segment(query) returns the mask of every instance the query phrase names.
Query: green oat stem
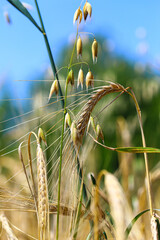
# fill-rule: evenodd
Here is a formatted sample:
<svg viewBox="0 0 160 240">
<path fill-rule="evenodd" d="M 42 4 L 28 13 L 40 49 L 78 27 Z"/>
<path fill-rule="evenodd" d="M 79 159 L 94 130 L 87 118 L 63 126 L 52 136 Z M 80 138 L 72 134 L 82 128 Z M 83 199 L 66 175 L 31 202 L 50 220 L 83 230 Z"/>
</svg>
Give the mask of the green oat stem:
<svg viewBox="0 0 160 240">
<path fill-rule="evenodd" d="M 58 75 L 56 67 L 53 56 L 51 50 L 48 39 L 47 34 L 45 30 L 45 29 L 41 15 L 37 0 L 35 0 L 35 3 L 39 18 L 42 30 L 42 31 L 46 46 L 50 61 L 53 73 L 54 73 L 57 80 L 58 80 L 59 90 L 60 95 L 62 104 L 62 108 L 64 108 L 64 100 L 63 95 L 60 84 Z"/>
</svg>

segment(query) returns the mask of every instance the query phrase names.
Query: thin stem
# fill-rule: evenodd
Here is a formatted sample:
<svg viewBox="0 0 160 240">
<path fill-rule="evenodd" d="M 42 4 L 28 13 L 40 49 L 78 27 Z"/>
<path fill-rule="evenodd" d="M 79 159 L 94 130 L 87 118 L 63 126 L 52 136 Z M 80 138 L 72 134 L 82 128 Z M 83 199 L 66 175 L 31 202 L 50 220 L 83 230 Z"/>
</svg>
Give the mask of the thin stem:
<svg viewBox="0 0 160 240">
<path fill-rule="evenodd" d="M 61 188 L 61 179 L 62 163 L 62 157 L 63 145 L 64 131 L 65 121 L 65 117 L 67 110 L 66 111 L 67 99 L 67 94 L 68 84 L 66 80 L 65 90 L 64 107 L 63 119 L 62 126 L 61 140 L 60 155 L 59 172 L 58 189 L 58 197 L 57 214 L 57 218 L 56 235 L 56 240 L 58 240 L 59 234 L 59 215 L 60 213 L 59 214 L 60 206 L 60 196 L 61 192 L 60 194 Z M 77 39 L 78 33 L 78 29 L 77 31 L 76 38 L 73 49 L 69 64 L 68 71 L 68 73 L 70 69 L 72 64 L 74 53 L 76 46 Z"/>
<path fill-rule="evenodd" d="M 152 202 L 151 189 L 150 174 L 149 173 L 148 158 L 147 153 L 144 153 L 145 164 L 146 174 L 147 183 L 148 197 L 149 202 L 150 214 L 152 217 L 153 213 L 153 206 Z M 142 140 L 143 147 L 146 147 L 146 145 L 144 133 L 142 124 L 141 113 L 137 100 L 134 93 L 132 89 L 131 88 L 131 93 L 127 91 L 131 97 L 132 97 L 135 103 L 138 116 L 139 124 L 140 124 L 140 128 L 141 132 Z"/>
<path fill-rule="evenodd" d="M 52 69 L 53 72 L 55 76 L 58 81 L 59 89 L 60 97 L 61 95 L 62 108 L 64 108 L 64 102 L 63 95 L 60 84 L 57 71 L 53 57 L 49 43 L 47 35 L 45 29 L 41 15 L 37 0 L 35 0 L 35 3 L 39 18 L 41 26 L 43 32 L 43 36 L 45 41 L 46 46 L 50 61 Z"/>
<path fill-rule="evenodd" d="M 89 32 L 79 32 L 79 34 L 85 34 L 92 35 L 95 39 L 95 35 L 93 33 Z"/>
<path fill-rule="evenodd" d="M 23 168 L 23 170 L 25 174 L 27 182 L 28 185 L 31 193 L 35 201 L 35 193 L 33 193 L 32 188 L 30 184 L 28 175 L 26 169 L 26 167 L 24 163 L 22 152 L 21 147 L 24 142 L 24 141 L 20 143 L 18 150 L 19 155 L 19 159 L 21 160 Z M 37 212 L 37 207 L 36 209 L 36 214 Z M 36 204 L 36 201 L 35 202 Z"/>
<path fill-rule="evenodd" d="M 88 67 L 89 69 L 89 64 L 86 62 L 77 62 L 79 63 L 75 63 L 71 65 L 71 67 L 82 64 L 86 64 Z"/>
<path fill-rule="evenodd" d="M 78 230 L 80 219 L 82 205 L 83 193 L 83 178 L 82 180 L 80 190 L 79 200 L 77 212 L 75 222 L 75 226 L 74 230 L 73 239 L 76 240 L 78 232 Z"/>
<path fill-rule="evenodd" d="M 65 117 L 66 112 L 67 94 L 68 84 L 66 80 L 65 93 L 64 109 L 63 119 L 62 126 L 61 141 L 60 155 L 59 170 L 58 188 L 58 198 L 57 213 L 57 220 L 56 235 L 56 240 L 58 240 L 59 234 L 59 219 L 60 203 L 60 198 L 61 182 L 61 177 L 62 163 L 62 159 L 63 143 L 64 133 Z"/>
</svg>

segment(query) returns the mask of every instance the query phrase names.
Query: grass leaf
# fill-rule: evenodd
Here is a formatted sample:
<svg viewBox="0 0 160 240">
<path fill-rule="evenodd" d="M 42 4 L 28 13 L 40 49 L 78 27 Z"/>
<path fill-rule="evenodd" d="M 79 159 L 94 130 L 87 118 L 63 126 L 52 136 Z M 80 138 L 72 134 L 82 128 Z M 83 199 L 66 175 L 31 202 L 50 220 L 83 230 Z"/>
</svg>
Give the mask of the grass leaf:
<svg viewBox="0 0 160 240">
<path fill-rule="evenodd" d="M 141 212 L 133 218 L 133 219 L 128 226 L 125 231 L 126 236 L 127 238 L 135 222 L 145 213 L 151 210 L 149 209 L 147 209 Z"/>
<path fill-rule="evenodd" d="M 37 27 L 39 31 L 44 32 L 42 30 L 38 25 L 31 15 L 28 11 L 19 0 L 6 0 L 10 3 L 24 15 Z"/>
<path fill-rule="evenodd" d="M 86 240 L 90 240 L 92 236 L 92 232 L 90 232 L 87 237 Z"/>
<path fill-rule="evenodd" d="M 115 149 L 116 151 L 121 152 L 136 153 L 160 153 L 160 149 L 148 147 L 119 147 Z"/>
</svg>

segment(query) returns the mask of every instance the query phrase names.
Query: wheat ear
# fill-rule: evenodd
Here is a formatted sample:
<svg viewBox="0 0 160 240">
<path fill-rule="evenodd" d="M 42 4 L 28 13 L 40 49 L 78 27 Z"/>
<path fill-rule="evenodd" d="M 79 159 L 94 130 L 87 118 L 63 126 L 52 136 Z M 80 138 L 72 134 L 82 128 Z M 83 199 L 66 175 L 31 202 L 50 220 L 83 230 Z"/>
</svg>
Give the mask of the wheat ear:
<svg viewBox="0 0 160 240">
<path fill-rule="evenodd" d="M 32 165 L 32 161 L 30 147 L 30 141 L 31 135 L 32 133 L 35 137 L 37 141 L 37 151 L 36 149 L 37 157 L 37 173 L 38 189 L 38 193 L 35 199 L 35 203 L 38 221 L 38 240 L 43 240 L 47 239 L 48 240 L 50 239 L 49 228 L 49 204 L 48 195 L 47 176 L 45 158 L 45 157 L 40 144 L 41 139 L 33 132 L 30 132 L 28 139 L 28 150 L 29 160 L 30 172 L 32 180 L 34 195 L 35 197 L 36 193 L 36 189 L 33 171 Z"/>
<path fill-rule="evenodd" d="M 8 221 L 4 214 L 2 214 L 4 213 L 0 214 L 0 221 L 2 224 L 2 228 L 6 231 L 7 237 L 8 240 L 18 240 L 18 239 L 14 234 L 10 226 L 9 225 Z"/>
<path fill-rule="evenodd" d="M 95 106 L 100 100 L 100 99 L 106 95 L 111 93 L 125 91 L 123 87 L 121 85 L 113 83 L 109 83 L 111 84 L 108 86 L 104 86 L 100 89 L 96 91 L 95 92 L 91 97 L 91 98 L 86 104 L 76 124 L 76 139 L 75 143 L 77 146 L 81 146 L 82 142 L 82 141 L 86 127 L 87 127 L 90 116 Z"/>
<path fill-rule="evenodd" d="M 49 203 L 48 198 L 47 179 L 46 166 L 45 161 L 45 157 L 39 142 L 37 144 L 37 168 L 38 186 L 38 224 L 39 240 L 45 240 L 47 235 L 47 239 L 49 239 Z M 46 231 L 47 229 L 47 233 L 46 235 Z"/>
<path fill-rule="evenodd" d="M 156 215 L 154 212 L 151 218 L 151 227 L 152 239 L 154 240 L 158 240 L 159 239 L 158 232 L 157 221 L 158 221 L 156 217 Z"/>
</svg>

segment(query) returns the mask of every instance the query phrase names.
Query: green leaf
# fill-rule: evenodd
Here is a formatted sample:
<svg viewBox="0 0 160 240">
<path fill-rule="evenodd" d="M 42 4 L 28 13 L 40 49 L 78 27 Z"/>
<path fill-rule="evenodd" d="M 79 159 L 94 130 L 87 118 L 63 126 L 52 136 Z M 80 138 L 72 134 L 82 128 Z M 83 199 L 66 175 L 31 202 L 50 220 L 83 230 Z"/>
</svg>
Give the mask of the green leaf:
<svg viewBox="0 0 160 240">
<path fill-rule="evenodd" d="M 17 9 L 24 15 L 37 27 L 39 31 L 43 32 L 42 30 L 38 25 L 31 15 L 28 11 L 19 0 L 6 0 L 11 4 Z"/>
<path fill-rule="evenodd" d="M 106 240 L 108 239 L 106 233 L 104 231 L 103 234 Z"/>
<path fill-rule="evenodd" d="M 145 210 L 141 212 L 137 215 L 136 215 L 128 226 L 125 231 L 126 236 L 127 238 L 134 224 L 139 218 L 140 217 L 145 213 L 149 211 L 150 211 L 150 209 L 146 209 L 148 210 Z"/>
<path fill-rule="evenodd" d="M 92 172 L 90 175 L 92 183 L 95 187 L 96 184 L 96 180 L 93 175 Z"/>
<path fill-rule="evenodd" d="M 92 236 L 92 232 L 90 232 L 87 237 L 86 240 L 90 240 Z"/>
<path fill-rule="evenodd" d="M 148 147 L 119 147 L 114 149 L 117 151 L 120 152 L 137 153 L 160 153 L 160 149 Z"/>
</svg>

